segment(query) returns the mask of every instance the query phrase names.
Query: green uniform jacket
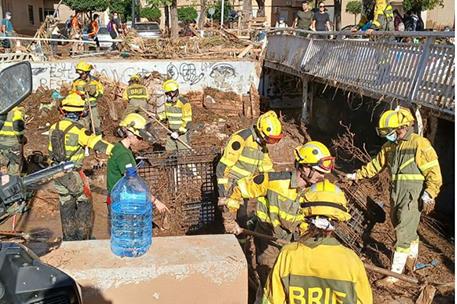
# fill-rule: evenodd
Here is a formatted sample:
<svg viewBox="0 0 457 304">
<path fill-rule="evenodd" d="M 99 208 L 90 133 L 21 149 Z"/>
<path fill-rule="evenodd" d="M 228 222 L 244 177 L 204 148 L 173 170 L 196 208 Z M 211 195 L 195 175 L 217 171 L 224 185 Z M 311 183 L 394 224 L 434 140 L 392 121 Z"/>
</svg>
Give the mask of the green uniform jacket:
<svg viewBox="0 0 457 304">
<path fill-rule="evenodd" d="M 107 185 L 108 193 L 110 193 L 115 185 L 124 175 L 126 169 L 126 165 L 136 166 L 136 162 L 134 157 L 132 151 L 124 146 L 121 142 L 114 145 L 111 156 L 108 161 L 107 166 Z"/>
</svg>

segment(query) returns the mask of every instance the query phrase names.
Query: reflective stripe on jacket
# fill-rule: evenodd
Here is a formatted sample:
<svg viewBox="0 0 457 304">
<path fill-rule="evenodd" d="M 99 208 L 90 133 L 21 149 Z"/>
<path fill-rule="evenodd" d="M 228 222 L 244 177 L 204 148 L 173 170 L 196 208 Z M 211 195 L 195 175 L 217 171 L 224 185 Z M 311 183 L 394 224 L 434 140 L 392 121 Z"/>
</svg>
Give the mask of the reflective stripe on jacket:
<svg viewBox="0 0 457 304">
<path fill-rule="evenodd" d="M 424 190 L 428 192 L 433 199 L 439 194 L 442 183 L 442 177 L 437 155 L 430 142 L 425 138 L 415 133 L 410 130 L 402 141 L 401 139 L 399 143 L 392 143 L 388 142 L 383 145 L 381 150 L 371 162 L 356 171 L 356 178 L 369 178 L 374 176 L 387 166 L 390 172 L 392 180 L 392 184 L 396 187 L 407 187 L 407 185 L 415 186 L 424 184 Z"/>
<path fill-rule="evenodd" d="M 86 89 L 89 88 L 88 92 L 88 101 L 90 102 L 91 106 L 96 106 L 97 99 L 101 97 L 104 93 L 104 88 L 102 84 L 98 81 L 98 79 L 92 76 L 89 76 L 88 80 L 83 80 L 79 78 L 73 81 L 72 86 L 72 90 L 75 91 L 81 92 L 84 94 L 86 93 Z"/>
<path fill-rule="evenodd" d="M 168 127 L 173 131 L 178 131 L 182 133 L 186 133 L 188 129 L 188 125 L 192 120 L 192 109 L 190 103 L 184 98 L 178 96 L 178 100 L 174 103 L 165 102 L 165 107 L 163 107 L 161 112 L 158 113 L 159 119 L 163 120 L 166 119 L 168 120 Z"/>
<path fill-rule="evenodd" d="M 333 237 L 328 238 L 310 239 L 289 244 L 283 247 L 268 278 L 265 286 L 262 304 L 309 303 L 332 304 L 336 303 L 347 304 L 373 304 L 372 292 L 363 263 L 357 255 L 350 249 L 343 246 Z"/>
<path fill-rule="evenodd" d="M 149 100 L 149 95 L 146 87 L 143 85 L 136 83 L 129 85 L 125 90 L 123 94 L 123 99 L 127 101 L 136 100 Z"/>
<path fill-rule="evenodd" d="M 49 133 L 48 151 L 52 153 L 51 138 L 53 130 L 57 129 L 64 131 L 72 124 L 74 126 L 69 129 L 65 135 L 65 150 L 67 158 L 66 161 L 73 161 L 77 166 L 81 166 L 85 156 L 85 147 L 110 155 L 113 145 L 103 140 L 101 135 L 92 134 L 84 128 L 78 123 L 68 119 L 64 119 L 51 126 Z"/>
<path fill-rule="evenodd" d="M 24 118 L 25 114 L 24 112 L 24 108 L 20 107 L 15 107 L 5 115 L 2 117 L 0 117 L 0 137 L 5 137 L 10 138 L 21 137 L 24 135 L 25 125 Z"/>
<path fill-rule="evenodd" d="M 225 148 L 222 156 L 216 168 L 216 173 L 219 185 L 224 185 L 229 183 L 229 180 L 237 180 L 246 177 L 250 177 L 258 173 L 273 171 L 273 165 L 268 153 L 268 149 L 266 147 L 259 144 L 259 139 L 254 128 L 253 127 L 236 132 L 236 133 L 231 136 Z"/>
<path fill-rule="evenodd" d="M 299 213 L 300 209 L 300 196 L 297 187 L 296 172 L 269 172 L 251 177 L 238 180 L 237 185 L 233 190 L 232 194 L 226 202 L 227 206 L 230 210 L 238 209 L 243 202 L 243 199 L 254 198 L 258 199 L 256 214 L 260 221 L 263 231 L 271 231 L 271 235 L 287 240 L 291 240 L 296 228 L 303 222 L 303 216 Z"/>
</svg>

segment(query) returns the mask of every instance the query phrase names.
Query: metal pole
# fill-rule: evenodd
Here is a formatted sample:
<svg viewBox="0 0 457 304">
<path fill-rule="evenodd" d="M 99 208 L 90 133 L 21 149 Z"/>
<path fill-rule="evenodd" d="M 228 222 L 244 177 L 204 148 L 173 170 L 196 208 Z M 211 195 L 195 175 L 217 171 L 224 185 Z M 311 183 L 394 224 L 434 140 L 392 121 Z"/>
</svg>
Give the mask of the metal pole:
<svg viewBox="0 0 457 304">
<path fill-rule="evenodd" d="M 220 24 L 221 28 L 223 28 L 224 14 L 224 4 L 225 4 L 224 0 L 221 0 L 221 19 Z"/>
<path fill-rule="evenodd" d="M 135 2 L 137 1 L 133 0 L 132 1 L 132 29 L 135 24 Z"/>
</svg>

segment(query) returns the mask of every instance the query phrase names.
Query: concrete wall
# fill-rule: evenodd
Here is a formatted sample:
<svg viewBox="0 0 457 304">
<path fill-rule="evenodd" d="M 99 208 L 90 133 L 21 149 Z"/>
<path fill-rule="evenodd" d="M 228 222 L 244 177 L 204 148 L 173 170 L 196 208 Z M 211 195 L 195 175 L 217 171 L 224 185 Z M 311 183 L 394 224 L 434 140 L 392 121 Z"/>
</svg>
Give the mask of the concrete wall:
<svg viewBox="0 0 457 304">
<path fill-rule="evenodd" d="M 73 277 L 81 287 L 84 304 L 92 304 L 109 303 L 114 304 L 137 303 L 151 303 L 172 304 L 176 303 L 199 304 L 203 303 L 234 304 L 247 303 L 248 293 L 247 265 L 246 259 L 236 238 L 232 235 L 207 235 L 172 237 L 155 237 L 152 246 L 146 254 L 137 258 L 121 258 L 116 256 L 110 251 L 110 240 L 98 240 L 63 242 L 60 247 L 42 258 L 44 262 L 56 267 Z"/>
<path fill-rule="evenodd" d="M 116 81 L 126 83 L 131 75 L 135 73 L 147 73 L 155 71 L 174 79 L 180 83 L 180 88 L 182 92 L 202 90 L 205 86 L 225 91 L 232 91 L 236 93 L 241 94 L 249 92 L 250 85 L 253 84 L 258 88 L 259 78 L 255 70 L 256 63 L 249 61 L 227 61 L 169 60 L 139 60 L 135 61 L 131 60 L 98 60 L 96 61 L 88 61 L 94 64 L 96 73 L 100 73 Z M 33 81 L 34 90 L 41 86 L 59 89 L 64 82 L 70 82 L 77 77 L 75 70 L 75 65 L 79 62 L 75 60 L 73 61 L 60 61 L 54 62 L 32 63 Z"/>
</svg>

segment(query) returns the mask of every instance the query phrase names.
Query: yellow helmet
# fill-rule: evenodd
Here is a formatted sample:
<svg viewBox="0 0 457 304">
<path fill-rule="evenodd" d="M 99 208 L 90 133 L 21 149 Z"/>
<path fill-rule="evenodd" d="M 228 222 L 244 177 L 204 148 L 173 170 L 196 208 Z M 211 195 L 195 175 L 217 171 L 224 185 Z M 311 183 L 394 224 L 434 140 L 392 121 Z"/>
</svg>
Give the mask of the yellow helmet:
<svg viewBox="0 0 457 304">
<path fill-rule="evenodd" d="M 119 125 L 120 127 L 124 127 L 135 135 L 141 137 L 139 130 L 145 129 L 146 123 L 147 123 L 146 119 L 139 114 L 137 113 L 130 113 L 121 121 Z"/>
<path fill-rule="evenodd" d="M 256 126 L 258 131 L 259 131 L 261 136 L 267 143 L 272 144 L 279 142 L 284 136 L 282 133 L 282 126 L 280 121 L 277 116 L 277 114 L 273 111 L 268 111 L 260 116 L 257 120 Z"/>
<path fill-rule="evenodd" d="M 397 129 L 403 126 L 407 126 L 411 125 L 415 121 L 414 117 L 409 109 L 400 107 L 398 109 L 385 111 L 381 116 L 379 120 L 378 126 L 376 129 L 378 136 L 385 137 Z"/>
<path fill-rule="evenodd" d="M 85 102 L 83 98 L 77 93 L 76 92 L 72 92 L 64 98 L 61 103 L 61 108 L 63 111 L 70 112 L 83 112 L 85 109 Z"/>
<path fill-rule="evenodd" d="M 139 74 L 133 74 L 132 76 L 131 74 L 129 81 L 132 82 L 136 81 L 140 81 L 141 77 Z"/>
<path fill-rule="evenodd" d="M 144 117 L 137 113 L 130 113 L 120 122 L 119 127 L 122 127 L 126 129 L 136 136 L 148 141 L 152 142 L 155 138 L 149 131 L 147 131 L 148 122 L 147 121 Z"/>
<path fill-rule="evenodd" d="M 179 85 L 177 81 L 172 79 L 168 80 L 166 80 L 163 84 L 163 89 L 166 93 L 171 92 L 173 92 L 179 89 Z"/>
<path fill-rule="evenodd" d="M 339 221 L 347 221 L 351 219 L 351 216 L 348 211 L 346 198 L 344 193 L 338 186 L 325 179 L 324 180 L 313 185 L 305 191 L 303 197 L 304 201 L 300 205 L 304 217 L 323 216 Z"/>
<path fill-rule="evenodd" d="M 296 162 L 300 165 L 305 165 L 310 166 L 316 170 L 325 173 L 329 173 L 333 170 L 334 166 L 334 157 L 332 157 L 329 150 L 325 145 L 320 142 L 316 141 L 310 141 L 303 145 L 295 148 L 294 153 Z"/>
<path fill-rule="evenodd" d="M 84 61 L 80 61 L 76 66 L 76 71 L 79 72 L 79 71 L 86 72 L 90 72 L 93 68 L 92 64 L 90 64 Z"/>
</svg>

